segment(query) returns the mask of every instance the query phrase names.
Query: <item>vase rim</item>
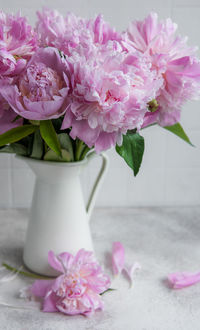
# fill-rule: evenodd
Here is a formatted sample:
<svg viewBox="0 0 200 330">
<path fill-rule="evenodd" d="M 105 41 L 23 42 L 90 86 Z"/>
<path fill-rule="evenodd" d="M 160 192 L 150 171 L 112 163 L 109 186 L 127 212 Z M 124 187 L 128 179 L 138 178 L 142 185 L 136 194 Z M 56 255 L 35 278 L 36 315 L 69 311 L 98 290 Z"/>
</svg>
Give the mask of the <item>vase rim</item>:
<svg viewBox="0 0 200 330">
<path fill-rule="evenodd" d="M 26 162 L 35 163 L 41 164 L 41 166 L 46 165 L 54 166 L 67 167 L 73 167 L 83 165 L 87 163 L 88 161 L 87 155 L 86 158 L 80 161 L 68 162 L 64 162 L 48 161 L 36 159 L 20 155 L 15 155 L 16 158 L 19 159 L 26 161 Z"/>
</svg>

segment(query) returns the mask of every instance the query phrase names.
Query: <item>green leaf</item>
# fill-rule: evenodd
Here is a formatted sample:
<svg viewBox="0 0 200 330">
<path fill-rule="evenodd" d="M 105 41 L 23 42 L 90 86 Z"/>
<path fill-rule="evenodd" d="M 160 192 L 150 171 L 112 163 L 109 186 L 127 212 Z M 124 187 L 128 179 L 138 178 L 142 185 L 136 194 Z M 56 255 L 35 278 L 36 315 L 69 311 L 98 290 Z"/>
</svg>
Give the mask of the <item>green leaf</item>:
<svg viewBox="0 0 200 330">
<path fill-rule="evenodd" d="M 66 150 L 69 152 L 71 159 L 69 160 L 73 161 L 74 160 L 74 156 L 72 143 L 70 138 L 68 134 L 66 133 L 60 133 L 62 134 L 58 134 L 58 138 L 60 142 L 61 146 L 61 148 Z"/>
<path fill-rule="evenodd" d="M 169 131 L 176 135 L 192 146 L 194 146 L 191 142 L 189 138 L 182 127 L 180 123 L 177 123 L 171 126 L 165 126 L 164 128 Z"/>
<path fill-rule="evenodd" d="M 8 145 L 0 149 L 0 152 L 3 153 L 13 153 L 23 156 L 27 156 L 28 154 L 27 148 L 23 145 L 18 143 L 15 143 Z"/>
<path fill-rule="evenodd" d="M 64 162 L 70 162 L 71 160 L 71 156 L 69 152 L 70 151 L 68 151 L 64 149 L 61 150 L 62 153 L 62 157 L 57 155 L 53 150 L 51 150 L 47 151 L 45 155 L 44 156 L 44 160 L 47 161 Z"/>
<path fill-rule="evenodd" d="M 0 135 L 0 147 L 2 146 L 16 142 L 29 135 L 35 132 L 38 128 L 37 126 L 31 125 L 26 125 L 18 127 L 17 127 L 10 130 Z"/>
<path fill-rule="evenodd" d="M 123 136 L 123 141 L 122 146 L 116 146 L 116 150 L 117 152 L 126 162 L 133 170 L 134 174 L 135 177 L 139 171 L 143 156 L 144 150 L 144 138 L 137 133 L 132 132 L 128 131 L 126 135 Z"/>
<path fill-rule="evenodd" d="M 51 120 L 47 120 L 45 121 L 41 121 L 40 124 L 40 129 L 41 135 L 44 140 L 49 147 L 59 156 L 61 157 L 62 156 L 61 152 L 61 148 L 59 140 Z"/>
<path fill-rule="evenodd" d="M 39 130 L 34 133 L 34 137 L 33 141 L 32 150 L 30 157 L 33 158 L 38 159 L 42 159 L 43 153 L 43 141 Z"/>
</svg>

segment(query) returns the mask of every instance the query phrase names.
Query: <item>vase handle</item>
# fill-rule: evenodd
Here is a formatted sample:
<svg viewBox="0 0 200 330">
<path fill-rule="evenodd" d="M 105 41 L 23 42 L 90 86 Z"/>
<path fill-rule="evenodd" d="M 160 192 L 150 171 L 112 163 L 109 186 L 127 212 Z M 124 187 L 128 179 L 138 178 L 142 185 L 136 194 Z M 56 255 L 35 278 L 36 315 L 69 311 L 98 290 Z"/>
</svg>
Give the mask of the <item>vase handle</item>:
<svg viewBox="0 0 200 330">
<path fill-rule="evenodd" d="M 104 153 L 102 153 L 98 155 L 101 157 L 102 157 L 102 164 L 99 172 L 94 184 L 91 192 L 89 198 L 86 209 L 88 217 L 88 222 L 90 219 L 90 217 L 94 207 L 97 195 L 102 184 L 109 165 L 109 160 L 108 156 Z M 96 154 L 94 150 L 93 152 L 89 153 L 87 157 L 88 159 L 89 160 L 93 158 Z"/>
</svg>

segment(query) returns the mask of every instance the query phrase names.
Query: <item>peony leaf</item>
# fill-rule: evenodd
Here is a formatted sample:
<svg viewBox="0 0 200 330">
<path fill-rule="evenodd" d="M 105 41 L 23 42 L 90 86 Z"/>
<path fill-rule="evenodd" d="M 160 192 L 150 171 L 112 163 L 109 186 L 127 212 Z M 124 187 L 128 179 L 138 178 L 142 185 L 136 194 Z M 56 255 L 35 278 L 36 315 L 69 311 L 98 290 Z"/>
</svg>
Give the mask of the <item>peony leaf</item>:
<svg viewBox="0 0 200 330">
<path fill-rule="evenodd" d="M 12 144 L 2 147 L 0 150 L 1 153 L 14 153 L 22 156 L 26 156 L 28 155 L 28 151 L 26 147 L 23 145 L 19 143 L 12 143 Z"/>
<path fill-rule="evenodd" d="M 57 155 L 53 150 L 51 150 L 47 151 L 45 155 L 44 154 L 44 159 L 45 161 L 49 161 L 66 162 L 70 162 L 71 160 L 71 156 L 69 152 L 70 151 L 68 151 L 64 149 L 61 150 L 62 154 L 62 157 Z"/>
<path fill-rule="evenodd" d="M 2 146 L 16 142 L 33 133 L 38 129 L 38 127 L 33 125 L 23 125 L 25 126 L 20 126 L 12 129 L 0 135 L 0 147 Z"/>
<path fill-rule="evenodd" d="M 144 138 L 134 131 L 128 131 L 126 135 L 123 136 L 123 142 L 121 146 L 116 145 L 116 150 L 119 155 L 124 159 L 131 169 L 133 169 L 134 175 L 135 176 L 138 174 L 141 164 L 143 156 L 144 150 Z"/>
<path fill-rule="evenodd" d="M 30 156 L 31 158 L 40 159 L 38 160 L 42 159 L 43 153 L 43 141 L 39 130 L 37 130 L 34 134 L 33 144 L 32 147 L 32 151 Z"/>
<path fill-rule="evenodd" d="M 49 147 L 59 156 L 62 157 L 61 150 L 60 141 L 59 143 L 58 137 L 55 130 L 51 120 L 44 120 L 40 122 L 40 129 L 41 135 L 44 140 Z"/>
<path fill-rule="evenodd" d="M 61 148 L 67 150 L 69 152 L 70 156 L 70 160 L 72 161 L 74 160 L 74 156 L 72 143 L 70 138 L 68 134 L 66 133 L 60 133 L 62 134 L 58 134 L 58 138 L 60 142 L 61 146 Z"/>
<path fill-rule="evenodd" d="M 192 146 L 194 146 L 191 142 L 189 138 L 182 127 L 180 123 L 177 123 L 171 126 L 165 126 L 164 128 L 169 131 L 176 135 Z"/>
</svg>

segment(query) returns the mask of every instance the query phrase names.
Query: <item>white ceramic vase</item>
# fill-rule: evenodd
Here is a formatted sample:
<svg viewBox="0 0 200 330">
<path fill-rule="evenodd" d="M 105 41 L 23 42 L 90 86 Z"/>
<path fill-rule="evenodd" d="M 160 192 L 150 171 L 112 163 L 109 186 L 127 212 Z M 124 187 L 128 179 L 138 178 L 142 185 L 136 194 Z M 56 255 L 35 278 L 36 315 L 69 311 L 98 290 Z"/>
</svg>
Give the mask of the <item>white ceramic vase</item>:
<svg viewBox="0 0 200 330">
<path fill-rule="evenodd" d="M 66 251 L 75 254 L 79 249 L 84 248 L 87 250 L 93 250 L 93 247 L 89 223 L 90 218 L 95 202 L 97 194 L 108 166 L 108 157 L 104 154 L 99 154 L 102 158 L 102 166 L 92 189 L 87 206 L 85 206 L 79 177 L 81 171 L 95 154 L 93 151 L 83 160 L 79 162 L 65 163 L 35 160 L 30 158 L 16 156 L 19 158 L 25 160 L 36 176 L 36 179 L 26 238 L 23 257 L 25 265 L 31 270 L 37 273 L 50 276 L 57 275 L 49 266 L 47 259 L 48 251 L 52 250 L 57 254 Z"/>
</svg>

